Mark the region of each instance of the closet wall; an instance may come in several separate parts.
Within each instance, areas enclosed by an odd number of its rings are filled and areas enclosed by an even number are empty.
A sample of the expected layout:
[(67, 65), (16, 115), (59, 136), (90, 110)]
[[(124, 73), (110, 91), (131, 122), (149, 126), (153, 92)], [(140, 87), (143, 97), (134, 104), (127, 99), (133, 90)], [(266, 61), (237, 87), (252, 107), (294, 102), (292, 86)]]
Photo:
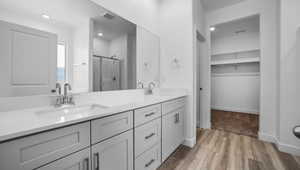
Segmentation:
[(212, 94), (211, 103), (212, 109), (239, 112), (258, 114), (259, 110), (260, 73), (259, 66), (260, 56), (259, 20), (259, 16), (254, 16), (245, 19), (223, 24), (216, 26), (216, 31), (212, 33), (212, 37), (211, 45), (212, 49), (211, 64), (211, 96)]

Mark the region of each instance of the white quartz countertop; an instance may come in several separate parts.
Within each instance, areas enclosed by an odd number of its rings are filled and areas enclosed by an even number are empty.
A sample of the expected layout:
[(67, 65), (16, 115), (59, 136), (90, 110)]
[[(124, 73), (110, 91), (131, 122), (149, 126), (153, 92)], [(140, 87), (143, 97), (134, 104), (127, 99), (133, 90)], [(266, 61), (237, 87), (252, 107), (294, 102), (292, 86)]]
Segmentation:
[(41, 107), (3, 112), (0, 112), (0, 142), (10, 140), (16, 138), (33, 134), (52, 129), (66, 126), (103, 117), (108, 116), (119, 113), (132, 110), (150, 105), (156, 104), (164, 102), (178, 98), (186, 96), (186, 93), (175, 93), (177, 94), (159, 95), (147, 95), (140, 97), (134, 100), (127, 100), (122, 98), (114, 102), (112, 101), (103, 102), (103, 100), (99, 100), (93, 99), (87, 101), (83, 104), (75, 105), (79, 107), (95, 104), (97, 104), (108, 107), (106, 108), (83, 111), (85, 110), (81, 111), (76, 114), (58, 114), (54, 112), (52, 113), (40, 113), (46, 110), (50, 110), (54, 108), (53, 106)]

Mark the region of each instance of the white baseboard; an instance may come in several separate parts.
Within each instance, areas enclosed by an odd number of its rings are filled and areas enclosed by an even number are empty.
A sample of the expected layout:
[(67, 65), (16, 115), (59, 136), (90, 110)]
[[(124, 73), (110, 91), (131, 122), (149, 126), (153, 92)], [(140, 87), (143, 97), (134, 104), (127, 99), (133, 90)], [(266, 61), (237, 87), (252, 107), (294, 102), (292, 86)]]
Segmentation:
[(211, 123), (206, 123), (208, 122), (201, 124), (201, 122), (197, 121), (197, 128), (210, 129), (211, 127)]
[(300, 156), (300, 148), (292, 145), (282, 143), (274, 136), (267, 134), (259, 132), (258, 135), (259, 135), (259, 139), (263, 141), (274, 143), (278, 149), (279, 150), (283, 152), (288, 153), (294, 155)]
[(211, 122), (207, 122), (204, 126), (203, 128), (206, 129), (211, 129)]
[(285, 144), (278, 142), (277, 145), (277, 147), (280, 151), (288, 153), (295, 155), (300, 156), (300, 148), (298, 147), (293, 146), (291, 145)]
[(259, 112), (259, 110), (252, 109), (236, 108), (232, 107), (220, 106), (211, 106), (211, 109), (218, 110), (229, 111), (236, 112), (249, 113), (254, 114), (258, 114)]
[(258, 133), (259, 140), (260, 140), (273, 143), (276, 144), (277, 144), (277, 140), (276, 137), (273, 136), (265, 133), (259, 132)]
[(201, 128), (201, 124), (200, 121), (197, 121), (196, 126), (197, 124), (197, 128)]
[(188, 147), (193, 148), (196, 144), (196, 137), (192, 137), (194, 138), (186, 138), (183, 143), (183, 145), (187, 146)]

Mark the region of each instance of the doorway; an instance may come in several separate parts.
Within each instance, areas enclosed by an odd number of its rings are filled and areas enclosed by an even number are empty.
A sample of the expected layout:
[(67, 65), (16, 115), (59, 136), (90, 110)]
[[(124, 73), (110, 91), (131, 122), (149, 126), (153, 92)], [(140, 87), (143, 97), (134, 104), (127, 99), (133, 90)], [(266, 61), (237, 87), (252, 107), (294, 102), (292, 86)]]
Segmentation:
[(196, 53), (196, 93), (196, 120), (197, 128), (209, 128), (210, 125), (207, 122), (207, 116), (210, 111), (209, 100), (210, 102), (209, 95), (209, 81), (208, 81), (210, 73), (209, 72), (209, 67), (208, 46), (207, 42), (204, 36), (198, 31), (197, 30)]
[(259, 15), (253, 16), (216, 25), (210, 27), (211, 35), (211, 101), (211, 125), (212, 129), (227, 131), (257, 138), (259, 127), (260, 79), (260, 20)]

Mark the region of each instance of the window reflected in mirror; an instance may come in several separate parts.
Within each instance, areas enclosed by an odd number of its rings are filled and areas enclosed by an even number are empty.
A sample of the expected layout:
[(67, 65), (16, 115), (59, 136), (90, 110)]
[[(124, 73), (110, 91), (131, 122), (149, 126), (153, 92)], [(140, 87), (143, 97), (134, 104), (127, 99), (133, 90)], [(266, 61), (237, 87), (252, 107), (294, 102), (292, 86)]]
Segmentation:
[(66, 68), (66, 47), (64, 43), (59, 43), (57, 46), (57, 81), (60, 83), (62, 83), (66, 82), (66, 73), (67, 75)]

